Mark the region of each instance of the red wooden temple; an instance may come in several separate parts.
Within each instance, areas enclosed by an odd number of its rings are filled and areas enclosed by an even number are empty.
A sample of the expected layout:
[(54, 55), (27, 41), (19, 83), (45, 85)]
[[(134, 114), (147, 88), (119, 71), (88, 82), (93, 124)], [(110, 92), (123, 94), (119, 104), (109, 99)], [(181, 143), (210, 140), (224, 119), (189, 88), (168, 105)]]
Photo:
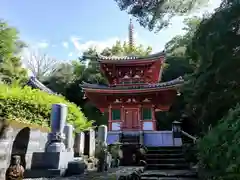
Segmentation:
[[(103, 112), (108, 112), (108, 131), (144, 131), (149, 130), (156, 131), (156, 124), (155, 111), (168, 111), (174, 100), (177, 94), (179, 86), (181, 86), (183, 82), (182, 77), (168, 82), (161, 82), (162, 71), (165, 60), (165, 55), (163, 51), (159, 53), (141, 57), (137, 56), (115, 57), (107, 57), (99, 55), (96, 57), (100, 65), (100, 69), (107, 79), (110, 85), (106, 86), (84, 83), (82, 86), (86, 96)], [(130, 35), (130, 42), (132, 41)]]
[(156, 130), (156, 126), (155, 111), (168, 111), (177, 93), (177, 89), (183, 82), (182, 77), (168, 82), (160, 83), (164, 61), (164, 52), (144, 57), (130, 57), (118, 58), (98, 56), (98, 60), (102, 71), (108, 80), (110, 86), (95, 85), (86, 83), (82, 86), (86, 96), (103, 112), (108, 112), (109, 116), (108, 125), (109, 130)]

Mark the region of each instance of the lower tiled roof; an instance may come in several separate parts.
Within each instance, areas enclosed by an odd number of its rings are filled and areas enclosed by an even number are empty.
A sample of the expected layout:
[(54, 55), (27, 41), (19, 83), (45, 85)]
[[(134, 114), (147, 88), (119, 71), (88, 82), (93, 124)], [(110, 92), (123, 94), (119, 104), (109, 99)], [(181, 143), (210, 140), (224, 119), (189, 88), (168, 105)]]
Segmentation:
[(84, 89), (103, 89), (116, 90), (120, 90), (137, 89), (146, 89), (163, 88), (168, 88), (172, 86), (179, 85), (183, 84), (184, 82), (183, 78), (181, 77), (178, 78), (167, 82), (166, 82), (154, 84), (139, 85), (129, 86), (119, 86), (111, 87), (104, 85), (92, 84), (88, 83), (84, 83), (80, 86)]
[(39, 89), (46, 92), (50, 94), (55, 94), (55, 93), (44, 85), (37, 79), (34, 77), (30, 77), (29, 82), (28, 80), (27, 85), (33, 88)]

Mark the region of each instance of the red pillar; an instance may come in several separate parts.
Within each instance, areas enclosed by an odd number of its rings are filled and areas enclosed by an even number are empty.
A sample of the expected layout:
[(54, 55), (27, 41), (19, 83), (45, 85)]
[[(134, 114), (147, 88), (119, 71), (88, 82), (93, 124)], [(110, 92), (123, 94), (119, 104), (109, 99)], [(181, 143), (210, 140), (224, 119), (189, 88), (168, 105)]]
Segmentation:
[(122, 130), (124, 125), (124, 106), (121, 106), (121, 123), (120, 128), (121, 126), (120, 130)]
[(139, 121), (140, 125), (139, 123), (140, 130), (143, 130), (143, 124), (141, 110), (142, 110), (142, 106), (140, 104), (138, 107), (138, 117)]
[(153, 130), (156, 131), (156, 124), (155, 113), (155, 109), (153, 105), (151, 109), (152, 109), (152, 118), (153, 126)]
[(112, 109), (111, 105), (109, 105), (108, 110), (109, 115), (108, 120), (108, 128), (110, 132), (112, 129)]

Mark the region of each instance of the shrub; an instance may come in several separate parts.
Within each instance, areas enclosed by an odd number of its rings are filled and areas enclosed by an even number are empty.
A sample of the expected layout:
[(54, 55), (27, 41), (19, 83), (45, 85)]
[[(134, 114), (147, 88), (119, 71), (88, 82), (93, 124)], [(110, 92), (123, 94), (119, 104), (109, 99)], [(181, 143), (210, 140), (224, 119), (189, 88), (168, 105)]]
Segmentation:
[(199, 163), (200, 167), (203, 171), (200, 175), (204, 175), (203, 179), (225, 180), (229, 179), (234, 180), (240, 178), (240, 105), (238, 105), (233, 109), (231, 109), (228, 113), (226, 117), (222, 118), (219, 124), (215, 127), (204, 137), (201, 140), (198, 144), (199, 156)]
[(74, 104), (67, 101), (64, 97), (55, 95), (51, 95), (37, 89), (31, 89), (30, 87), (26, 87), (22, 88), (18, 86), (9, 86), (4, 84), (0, 84), (0, 117), (9, 119), (10, 120), (14, 120), (19, 121), (23, 123), (33, 124), (37, 124), (43, 126), (49, 126), (50, 122), (50, 118), (51, 108), (52, 104), (57, 103), (65, 103), (68, 107), (68, 112), (67, 121), (75, 126), (76, 130), (80, 130), (85, 129), (91, 126), (91, 122), (88, 122), (84, 115), (81, 111), (79, 107)]

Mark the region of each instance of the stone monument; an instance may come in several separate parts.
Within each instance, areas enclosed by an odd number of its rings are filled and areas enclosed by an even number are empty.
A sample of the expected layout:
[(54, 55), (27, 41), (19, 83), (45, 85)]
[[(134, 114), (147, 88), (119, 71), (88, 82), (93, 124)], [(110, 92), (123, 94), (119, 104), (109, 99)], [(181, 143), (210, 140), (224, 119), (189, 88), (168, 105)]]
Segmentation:
[(84, 152), (85, 137), (84, 132), (78, 132), (80, 133), (76, 133), (74, 143), (74, 153), (75, 155), (73, 156), (78, 157), (83, 156)]
[[(64, 104), (53, 104), (52, 106), (51, 119), (51, 131), (48, 135), (48, 141), (46, 144), (45, 148), (45, 152), (34, 152), (33, 154), (32, 161), (32, 165), (30, 171), (33, 177), (37, 177), (37, 174), (41, 174), (41, 178), (42, 177), (46, 177), (46, 176), (50, 177), (55, 176), (59, 176), (64, 175), (68, 167), (68, 163), (72, 161), (73, 161), (74, 155), (73, 156), (73, 151), (68, 150), (73, 148), (71, 143), (72, 139), (72, 135), (73, 131), (72, 130), (72, 126), (67, 125), (66, 131), (65, 129), (66, 134), (64, 134), (64, 129), (66, 123), (67, 115), (67, 106)], [(66, 147), (64, 143), (64, 141), (66, 143)], [(41, 173), (40, 172), (36, 171), (41, 171)], [(67, 150), (66, 148), (67, 145)]]
[(65, 137), (64, 142), (66, 149), (66, 151), (73, 151), (73, 143), (74, 145), (73, 140), (73, 131), (74, 129), (72, 125), (70, 124), (66, 124), (64, 128), (64, 133)]
[(111, 155), (107, 150), (107, 126), (103, 125), (102, 125), (98, 127), (97, 141), (98, 145), (97, 149), (98, 151), (97, 155), (98, 161), (98, 171), (101, 172), (105, 170), (106, 172), (110, 166), (112, 161), (112, 157)]
[(107, 144), (107, 126), (105, 125), (100, 125), (98, 128), (97, 140), (103, 142), (106, 146)]
[(94, 129), (90, 129), (84, 132), (85, 139), (84, 144), (84, 155), (89, 157), (90, 158), (94, 157), (95, 155), (95, 142), (96, 144), (95, 137), (95, 133)]
[(64, 142), (65, 138), (65, 136), (64, 132), (63, 132), (66, 121), (67, 115), (67, 106), (64, 104), (54, 104), (52, 105), (51, 120), (51, 131), (48, 135), (48, 142), (47, 142), (45, 151), (48, 152), (65, 152), (66, 150)]
[(94, 129), (90, 129), (89, 132), (89, 157), (94, 157), (95, 155), (95, 142), (96, 144), (95, 137), (95, 133)]

